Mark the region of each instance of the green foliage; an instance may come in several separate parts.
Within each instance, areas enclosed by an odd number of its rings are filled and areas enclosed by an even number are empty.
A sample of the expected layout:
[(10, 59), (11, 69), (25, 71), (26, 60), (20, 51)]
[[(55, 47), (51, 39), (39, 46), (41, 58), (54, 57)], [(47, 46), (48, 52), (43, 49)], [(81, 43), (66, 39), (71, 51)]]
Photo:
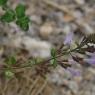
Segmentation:
[(53, 48), (51, 50), (51, 56), (54, 57), (56, 56), (56, 50), (57, 49)]
[(7, 78), (11, 78), (15, 75), (14, 74), (11, 70), (5, 70), (4, 74), (5, 72), (5, 77)]
[(52, 58), (51, 63), (55, 68), (57, 65), (56, 54), (57, 56), (56, 51), (56, 49), (52, 48), (51, 51), (51, 58)]
[(24, 5), (20, 4), (18, 5), (17, 5), (16, 9), (15, 9), (17, 17), (17, 18), (21, 18), (25, 16), (25, 9), (26, 9)]
[(28, 61), (27, 64), (30, 66), (32, 66), (40, 63), (44, 61), (43, 60), (42, 58), (33, 58), (33, 59)]
[(8, 0), (0, 0), (0, 6), (2, 6), (6, 5), (6, 4)]
[(23, 17), (17, 20), (16, 23), (22, 30), (27, 31), (29, 28), (29, 21), (30, 21), (28, 17), (26, 16), (24, 17)]
[(11, 10), (7, 10), (4, 15), (1, 16), (1, 21), (4, 22), (9, 22), (7, 23), (14, 21), (15, 19), (15, 15), (14, 11), (10, 9)]
[(16, 60), (14, 56), (11, 56), (7, 58), (6, 61), (7, 66), (8, 65), (12, 65), (16, 64)]
[(28, 16), (26, 16), (25, 12), (26, 8), (25, 5), (21, 4), (18, 4), (15, 9), (16, 10), (13, 10), (6, 5), (7, 1), (8, 0), (0, 0), (0, 5), (2, 5), (2, 8), (5, 12), (0, 18), (1, 21), (7, 23), (5, 22), (9, 23), (14, 21), (22, 30), (27, 31), (28, 31), (29, 27), (29, 23), (30, 21)]
[(29, 21), (30, 21), (28, 16), (25, 15), (25, 9), (26, 9), (24, 5), (20, 4), (16, 7), (16, 10), (15, 8), (17, 18), (16, 23), (22, 30), (27, 31), (29, 28)]
[(7, 67), (4, 72), (6, 78), (12, 78), (14, 75), (14, 73), (11, 66), (15, 64), (16, 64), (16, 60), (14, 56), (9, 56), (5, 61), (5, 62), (7, 66)]
[(50, 62), (52, 63), (50, 64), (54, 66), (52, 67), (56, 67), (57, 66), (57, 62), (56, 58), (53, 58)]

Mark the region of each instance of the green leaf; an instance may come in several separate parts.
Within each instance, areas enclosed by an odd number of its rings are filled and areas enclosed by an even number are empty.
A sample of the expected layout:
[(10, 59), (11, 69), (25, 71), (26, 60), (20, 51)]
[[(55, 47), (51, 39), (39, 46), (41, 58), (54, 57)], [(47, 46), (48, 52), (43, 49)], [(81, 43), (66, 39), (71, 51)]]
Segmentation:
[(7, 23), (14, 21), (15, 19), (15, 15), (14, 11), (10, 9), (11, 10), (7, 10), (4, 15), (1, 16), (1, 21), (4, 22), (9, 22)]
[(15, 9), (17, 17), (17, 18), (21, 18), (21, 17), (25, 16), (25, 8), (26, 10), (25, 5), (21, 4), (20, 4), (18, 5), (17, 5), (16, 9)]
[(50, 61), (52, 66), (55, 67), (57, 66), (57, 61), (55, 57), (54, 59), (53, 59)]
[(6, 4), (8, 0), (0, 0), (0, 6), (6, 5)]
[(22, 30), (27, 31), (29, 28), (29, 21), (30, 21), (28, 17), (26, 16), (24, 17), (23, 17), (17, 20), (16, 23)]
[(10, 57), (6, 59), (6, 64), (11, 65), (16, 64), (16, 60), (14, 56), (10, 56)]
[(51, 55), (52, 61), (51, 59), (51, 63), (55, 68), (57, 65), (56, 54), (56, 50), (57, 49), (53, 48), (51, 50)]
[(56, 50), (57, 49), (53, 48), (51, 50), (51, 56), (54, 57), (56, 56)]
[(14, 73), (10, 70), (5, 70), (5, 72), (4, 72), (6, 77), (8, 78), (12, 78), (14, 75)]

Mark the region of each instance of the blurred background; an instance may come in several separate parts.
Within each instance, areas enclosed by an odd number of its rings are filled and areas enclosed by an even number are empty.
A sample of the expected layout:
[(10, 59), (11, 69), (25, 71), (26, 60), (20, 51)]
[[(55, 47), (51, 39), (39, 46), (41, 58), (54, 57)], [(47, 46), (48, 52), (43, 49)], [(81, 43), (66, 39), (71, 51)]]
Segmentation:
[[(95, 32), (95, 0), (9, 0), (9, 6), (13, 7), (14, 9), (17, 4), (21, 3), (25, 4), (27, 7), (26, 13), (30, 18), (31, 21), (29, 29), (27, 32), (22, 31), (19, 27), (17, 27), (15, 23), (5, 24), (0, 23), (0, 64), (4, 64), (3, 60), (2, 55), (7, 56), (12, 54), (17, 53), (21, 50), (23, 51), (15, 57), (21, 61), (22, 61), (22, 63), (27, 60), (28, 57), (35, 57), (46, 58), (50, 57), (50, 51), (52, 47), (59, 47), (62, 43), (63, 45), (65, 35), (71, 32), (72, 32), (78, 36), (74, 38), (74, 42), (76, 40), (80, 40), (80, 38), (84, 35), (88, 35)], [(17, 70), (17, 74), (18, 78), (16, 76), (12, 79), (5, 79), (2, 75), (2, 70), (0, 70), (0, 95), (95, 95), (95, 66), (82, 66), (79, 64), (74, 64), (73, 68), (78, 70), (81, 73), (77, 75), (75, 73), (75, 75), (70, 72), (59, 66), (55, 69), (51, 70), (51, 71), (48, 75), (47, 73), (47, 78), (44, 78), (38, 75), (35, 75), (35, 68), (31, 68), (27, 69), (24, 68), (20, 70)], [(0, 15), (4, 14), (3, 13), (2, 9), (0, 7)]]

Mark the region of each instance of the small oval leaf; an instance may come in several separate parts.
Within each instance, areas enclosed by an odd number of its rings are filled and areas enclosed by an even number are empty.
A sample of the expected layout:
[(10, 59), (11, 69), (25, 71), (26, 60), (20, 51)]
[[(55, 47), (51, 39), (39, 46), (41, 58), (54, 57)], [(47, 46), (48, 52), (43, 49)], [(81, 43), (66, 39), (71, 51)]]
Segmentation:
[(53, 48), (51, 50), (51, 56), (54, 57), (56, 56), (56, 50), (57, 49)]
[(9, 22), (7, 23), (14, 21), (15, 19), (15, 14), (13, 10), (7, 10), (4, 15), (2, 15), (0, 19), (1, 19), (2, 22)]
[(8, 57), (5, 61), (7, 65), (11, 65), (16, 64), (16, 58), (13, 56), (9, 56), (11, 57)]
[(16, 23), (22, 30), (27, 31), (29, 28), (29, 21), (30, 21), (28, 17), (26, 16), (24, 17), (23, 17), (17, 20)]
[(10, 70), (5, 70), (5, 77), (8, 78), (12, 78), (14, 75), (14, 73)]
[(21, 18), (21, 17), (25, 16), (25, 8), (26, 10), (25, 6), (26, 5), (20, 4), (16, 7), (15, 11), (16, 11), (17, 18)]

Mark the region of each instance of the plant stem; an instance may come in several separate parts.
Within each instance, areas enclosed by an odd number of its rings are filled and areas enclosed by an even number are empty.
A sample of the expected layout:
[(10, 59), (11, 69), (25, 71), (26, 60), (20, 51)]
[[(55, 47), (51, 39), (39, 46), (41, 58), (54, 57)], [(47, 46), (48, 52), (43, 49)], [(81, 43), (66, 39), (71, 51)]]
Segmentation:
[[(79, 46), (71, 50), (64, 52), (63, 52), (55, 57), (56, 58), (62, 57), (64, 55), (71, 54), (69, 53), (74, 52), (78, 49), (79, 49), (85, 45), (81, 45), (81, 43)], [(28, 68), (33, 66), (34, 65), (36, 64), (31, 65), (27, 64), (29, 65), (24, 65), (20, 67), (13, 67), (10, 69), (15, 69)], [(48, 63), (49, 62), (53, 59), (55, 58), (49, 58), (39, 63), (40, 64)], [(0, 68), (4, 70), (8, 68)], [(30, 60), (31, 60), (31, 59), (30, 58)]]

